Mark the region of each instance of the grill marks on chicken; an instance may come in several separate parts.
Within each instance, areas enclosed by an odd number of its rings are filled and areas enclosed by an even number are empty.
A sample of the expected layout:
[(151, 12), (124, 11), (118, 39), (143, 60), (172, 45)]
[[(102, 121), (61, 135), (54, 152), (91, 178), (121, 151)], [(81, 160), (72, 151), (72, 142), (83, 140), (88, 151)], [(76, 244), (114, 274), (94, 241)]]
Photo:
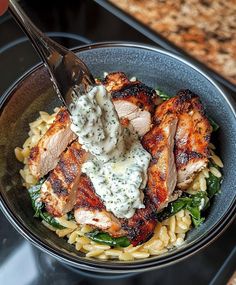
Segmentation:
[[(181, 114), (178, 129), (176, 135), (176, 149), (175, 147), (176, 164), (178, 171), (178, 182), (177, 186), (181, 189), (187, 189), (189, 185), (193, 180), (196, 174), (206, 166), (208, 162), (208, 148), (210, 128), (201, 118), (200, 114), (197, 111), (192, 114)], [(187, 120), (190, 123), (186, 124)]]
[(88, 176), (86, 174), (82, 174), (80, 178), (80, 179), (77, 190), (77, 196), (76, 200), (77, 200), (75, 208), (85, 208), (89, 209), (91, 206), (93, 209), (100, 210), (105, 209), (105, 207), (100, 199), (96, 194), (92, 183)]
[(143, 137), (142, 142), (143, 146), (151, 153), (152, 159), (148, 171), (148, 175), (147, 194), (156, 206), (157, 211), (161, 210), (173, 199), (172, 194), (177, 184), (177, 188), (182, 190), (187, 189), (197, 173), (207, 165), (208, 159), (208, 146), (210, 139), (211, 127), (204, 113), (203, 107), (197, 95), (188, 90), (180, 90), (176, 96), (158, 106), (155, 112), (154, 119), (154, 127)]
[(60, 154), (65, 150), (69, 143), (73, 141), (77, 136), (72, 132), (70, 128), (70, 123), (71, 125), (69, 114), (65, 108), (61, 108), (56, 117), (54, 122), (44, 135), (40, 140), (36, 146), (31, 149), (29, 160), (29, 168), (33, 176), (39, 178), (44, 176), (51, 170), (55, 168), (59, 159)]
[(154, 89), (147, 86), (143, 83), (137, 80), (131, 82), (126, 75), (122, 72), (114, 72), (108, 74), (102, 82), (102, 84), (106, 87), (107, 91), (112, 94), (112, 100), (116, 101), (117, 100), (122, 100), (129, 101), (137, 106), (139, 106), (142, 110), (146, 110), (153, 113), (157, 104), (160, 103), (159, 97)]
[(198, 172), (202, 170), (207, 165), (209, 153), (208, 148), (212, 128), (206, 116), (202, 105), (198, 96), (189, 90), (180, 90), (175, 97), (174, 97), (160, 105), (156, 110), (154, 117), (154, 122), (158, 124), (166, 114), (172, 114), (177, 116), (178, 122), (175, 138), (175, 149), (174, 151), (177, 170), (177, 187), (182, 190), (187, 189)]
[(79, 184), (78, 186), (76, 202), (74, 214), (77, 224), (87, 224), (95, 227), (107, 232), (114, 237), (123, 236), (127, 233), (121, 228), (121, 224), (119, 220), (112, 213), (108, 212), (100, 199), (96, 194), (94, 190), (93, 186), (89, 178), (83, 173), (80, 178)]
[(150, 130), (151, 126), (151, 114), (153, 114), (155, 107), (159, 102), (159, 98), (154, 89), (147, 86), (139, 81), (130, 81), (127, 77), (123, 72), (115, 72), (107, 75), (103, 82), (102, 82), (106, 88), (108, 92), (111, 92), (112, 100), (119, 117), (120, 119), (125, 118), (129, 120), (131, 124), (140, 136), (142, 136)]
[(177, 180), (177, 175), (175, 163), (174, 152), (174, 137), (176, 132), (177, 122), (178, 120), (176, 115), (167, 113), (159, 122), (160, 123), (156, 125), (142, 138), (142, 143), (145, 149), (152, 155), (152, 159), (150, 165), (148, 169), (148, 176), (147, 189), (146, 193), (154, 204), (158, 212), (165, 207), (169, 202), (172, 194), (175, 188)]
[(77, 201), (75, 207), (74, 215), (76, 220), (78, 224), (87, 224), (93, 226), (102, 230), (109, 233), (112, 237), (124, 236), (126, 235), (134, 246), (142, 243), (148, 240), (152, 236), (157, 222), (156, 219), (155, 208), (148, 197), (144, 201), (146, 207), (143, 209), (138, 209), (134, 215), (134, 216), (129, 219), (118, 219), (111, 213), (106, 210), (102, 202), (95, 192), (92, 184), (89, 178), (83, 173), (80, 178), (77, 194)]
[(114, 91), (111, 92), (113, 101), (122, 100), (128, 101), (139, 107), (141, 110), (145, 110), (151, 112), (149, 113), (153, 113), (157, 102), (157, 95), (155, 90), (138, 81), (131, 82), (131, 80), (129, 83), (122, 86), (118, 90)]
[(122, 225), (123, 229), (127, 232), (127, 236), (130, 240), (133, 246), (136, 246), (145, 242), (151, 238), (154, 232), (155, 227), (157, 223), (156, 211), (155, 207), (152, 202), (147, 195), (144, 200), (144, 202), (145, 208), (136, 210), (135, 214), (129, 219), (125, 219), (122, 221)]
[(112, 72), (108, 74), (107, 75), (103, 81), (102, 79), (102, 84), (105, 86), (107, 91), (111, 93), (119, 90), (124, 86), (130, 83), (130, 81), (126, 75), (122, 72)]
[(76, 195), (80, 177), (81, 171), (81, 167), (87, 158), (87, 153), (83, 150), (81, 146), (78, 142), (74, 142), (68, 148), (65, 152), (63, 152), (57, 165), (54, 169), (50, 172), (48, 177), (41, 187), (41, 199), (45, 204), (47, 211), (54, 216), (61, 216), (72, 210), (76, 202)]

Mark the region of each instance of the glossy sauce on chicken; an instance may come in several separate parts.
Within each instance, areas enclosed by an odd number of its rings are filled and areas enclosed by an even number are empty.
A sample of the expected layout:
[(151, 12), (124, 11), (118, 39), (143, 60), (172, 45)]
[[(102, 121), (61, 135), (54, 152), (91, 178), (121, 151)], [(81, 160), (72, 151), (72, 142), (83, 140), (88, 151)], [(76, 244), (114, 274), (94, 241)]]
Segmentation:
[(91, 156), (89, 160), (83, 164), (82, 171), (90, 177), (96, 192), (104, 203), (107, 210), (112, 212), (117, 218), (129, 218), (133, 216), (136, 209), (144, 208), (143, 199), (143, 194), (141, 190), (145, 188), (147, 181), (147, 170), (151, 156), (142, 146), (137, 135), (132, 128), (124, 128), (120, 123), (113, 104), (112, 104), (110, 95), (103, 86), (96, 86), (88, 93), (78, 98), (73, 104), (71, 109), (72, 119), (71, 129), (78, 135), (79, 141), (82, 145), (84, 149), (90, 152)]

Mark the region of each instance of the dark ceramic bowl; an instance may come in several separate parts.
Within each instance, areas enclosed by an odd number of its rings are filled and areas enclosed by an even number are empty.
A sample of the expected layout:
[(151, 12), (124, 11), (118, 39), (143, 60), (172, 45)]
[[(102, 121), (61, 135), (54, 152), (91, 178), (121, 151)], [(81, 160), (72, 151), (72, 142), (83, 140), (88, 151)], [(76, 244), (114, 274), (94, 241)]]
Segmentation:
[(235, 106), (233, 100), (211, 79), (201, 70), (184, 59), (165, 51), (152, 47), (123, 43), (104, 43), (83, 47), (76, 50), (78, 56), (86, 62), (95, 77), (101, 77), (104, 71), (124, 71), (130, 76), (135, 76), (148, 85), (160, 88), (169, 94), (174, 95), (179, 89), (187, 88), (200, 95), (202, 101), (206, 107), (207, 112), (220, 126), (217, 136), (218, 151), (224, 163), (224, 179), (221, 188), (222, 192), (215, 197), (206, 220), (202, 226), (189, 232), (185, 244), (159, 257), (154, 257), (131, 262), (101, 261), (85, 258), (82, 253), (75, 251), (74, 247), (43, 226), (38, 219), (33, 218), (33, 212), (27, 192), (22, 186), (22, 182), (18, 173), (22, 165), (15, 160), (14, 151), (15, 146), (21, 146), (27, 137), (28, 127), (29, 122), (36, 119), (40, 110), (52, 111), (55, 106), (60, 106), (61, 102), (57, 99), (48, 74), (45, 68), (41, 65), (34, 68), (22, 77), (1, 99), (1, 107), (0, 124), (1, 132), (0, 145), (1, 149), (0, 156), (0, 181), (1, 193), (0, 198), (2, 210), (15, 228), (27, 239), (43, 251), (50, 254), (66, 264), (85, 270), (112, 273), (123, 273), (143, 271), (165, 266), (182, 259), (196, 252), (214, 240), (227, 226), (234, 217), (236, 204), (235, 178), (236, 152), (236, 121)]

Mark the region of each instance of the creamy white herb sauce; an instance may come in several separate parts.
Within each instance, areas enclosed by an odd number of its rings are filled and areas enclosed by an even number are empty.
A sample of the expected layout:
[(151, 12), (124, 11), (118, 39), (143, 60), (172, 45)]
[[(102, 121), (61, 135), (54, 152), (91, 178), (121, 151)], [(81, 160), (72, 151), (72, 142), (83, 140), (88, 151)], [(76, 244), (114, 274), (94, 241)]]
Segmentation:
[(82, 167), (82, 172), (86, 173), (90, 178), (96, 192), (104, 203), (107, 210), (112, 212), (117, 218), (131, 218), (135, 212), (135, 209), (144, 208), (143, 201), (143, 194), (141, 190), (145, 188), (147, 181), (147, 170), (150, 159), (150, 154), (144, 150), (137, 136), (133, 130), (121, 126), (113, 104), (110, 97), (103, 86), (95, 86), (89, 93), (78, 98), (72, 106), (71, 111), (72, 115), (71, 117), (72, 121), (71, 128), (78, 136), (79, 141), (86, 150), (93, 154), (90, 158)]
[(88, 151), (98, 159), (104, 162), (108, 161), (112, 158), (120, 155), (124, 151), (123, 130), (122, 126), (120, 125), (118, 117), (113, 104), (110, 98), (110, 94), (108, 94), (103, 86), (96, 86), (88, 93), (78, 98), (71, 108), (72, 117), (71, 115), (72, 122), (71, 127), (72, 131), (78, 135), (79, 141), (83, 148)]

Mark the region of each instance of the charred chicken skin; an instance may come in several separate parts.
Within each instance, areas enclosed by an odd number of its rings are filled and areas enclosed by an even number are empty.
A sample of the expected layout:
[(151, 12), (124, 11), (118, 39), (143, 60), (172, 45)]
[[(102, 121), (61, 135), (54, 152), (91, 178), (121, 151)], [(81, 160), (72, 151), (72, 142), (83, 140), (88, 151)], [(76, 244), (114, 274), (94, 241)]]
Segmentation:
[(81, 167), (87, 158), (87, 153), (82, 149), (81, 145), (77, 142), (73, 142), (61, 156), (59, 161), (56, 167), (50, 172), (48, 177), (41, 187), (41, 199), (45, 204), (47, 211), (54, 216), (61, 216), (72, 210), (76, 202), (76, 195), (80, 178)]
[(133, 217), (129, 219), (119, 219), (115, 217), (112, 213), (108, 212), (100, 199), (96, 194), (94, 190), (93, 186), (89, 178), (84, 174), (82, 174), (80, 180), (77, 193), (77, 201), (75, 207), (74, 215), (77, 223), (82, 224), (87, 224), (95, 227), (107, 232), (114, 237), (122, 236), (126, 235), (130, 239), (131, 243), (135, 246), (144, 242), (148, 240), (152, 236), (156, 223), (156, 214), (155, 208), (147, 197), (144, 202), (146, 208), (137, 210)]
[(180, 90), (175, 97), (161, 104), (156, 110), (154, 117), (154, 123), (158, 125), (166, 114), (172, 114), (177, 116), (178, 122), (175, 137), (175, 150), (174, 148), (175, 161), (177, 169), (177, 187), (183, 190), (188, 188), (198, 172), (202, 170), (208, 163), (209, 152), (208, 147), (212, 130), (212, 128), (207, 118), (203, 107), (198, 96), (189, 90)]
[(155, 227), (157, 223), (157, 219), (155, 206), (151, 200), (147, 195), (144, 200), (144, 202), (145, 208), (136, 210), (135, 214), (129, 219), (126, 219), (122, 220), (122, 226), (131, 242), (133, 246), (136, 246), (145, 242), (151, 238), (154, 232)]
[(159, 124), (157, 124), (143, 137), (142, 142), (145, 149), (151, 153), (152, 159), (148, 171), (147, 194), (155, 205), (157, 211), (162, 210), (169, 202), (172, 194), (175, 188), (177, 180), (177, 175), (175, 163), (174, 152), (174, 139), (178, 120), (176, 116), (172, 114), (166, 114), (159, 122)]
[(93, 186), (89, 178), (83, 173), (80, 178), (79, 185), (78, 185), (76, 202), (74, 214), (77, 223), (82, 224), (87, 224), (103, 230), (103, 231), (107, 232), (115, 237), (123, 236), (127, 233), (121, 228), (121, 222), (110, 212), (106, 211), (105, 207), (100, 199), (96, 194), (94, 190)]
[(103, 82), (102, 82), (106, 88), (111, 94), (114, 105), (118, 114), (119, 118), (127, 118), (131, 124), (141, 137), (151, 129), (151, 117), (154, 112), (156, 105), (160, 102), (159, 98), (154, 89), (147, 86), (139, 81), (130, 81), (127, 77), (123, 72), (115, 72), (107, 75)]

